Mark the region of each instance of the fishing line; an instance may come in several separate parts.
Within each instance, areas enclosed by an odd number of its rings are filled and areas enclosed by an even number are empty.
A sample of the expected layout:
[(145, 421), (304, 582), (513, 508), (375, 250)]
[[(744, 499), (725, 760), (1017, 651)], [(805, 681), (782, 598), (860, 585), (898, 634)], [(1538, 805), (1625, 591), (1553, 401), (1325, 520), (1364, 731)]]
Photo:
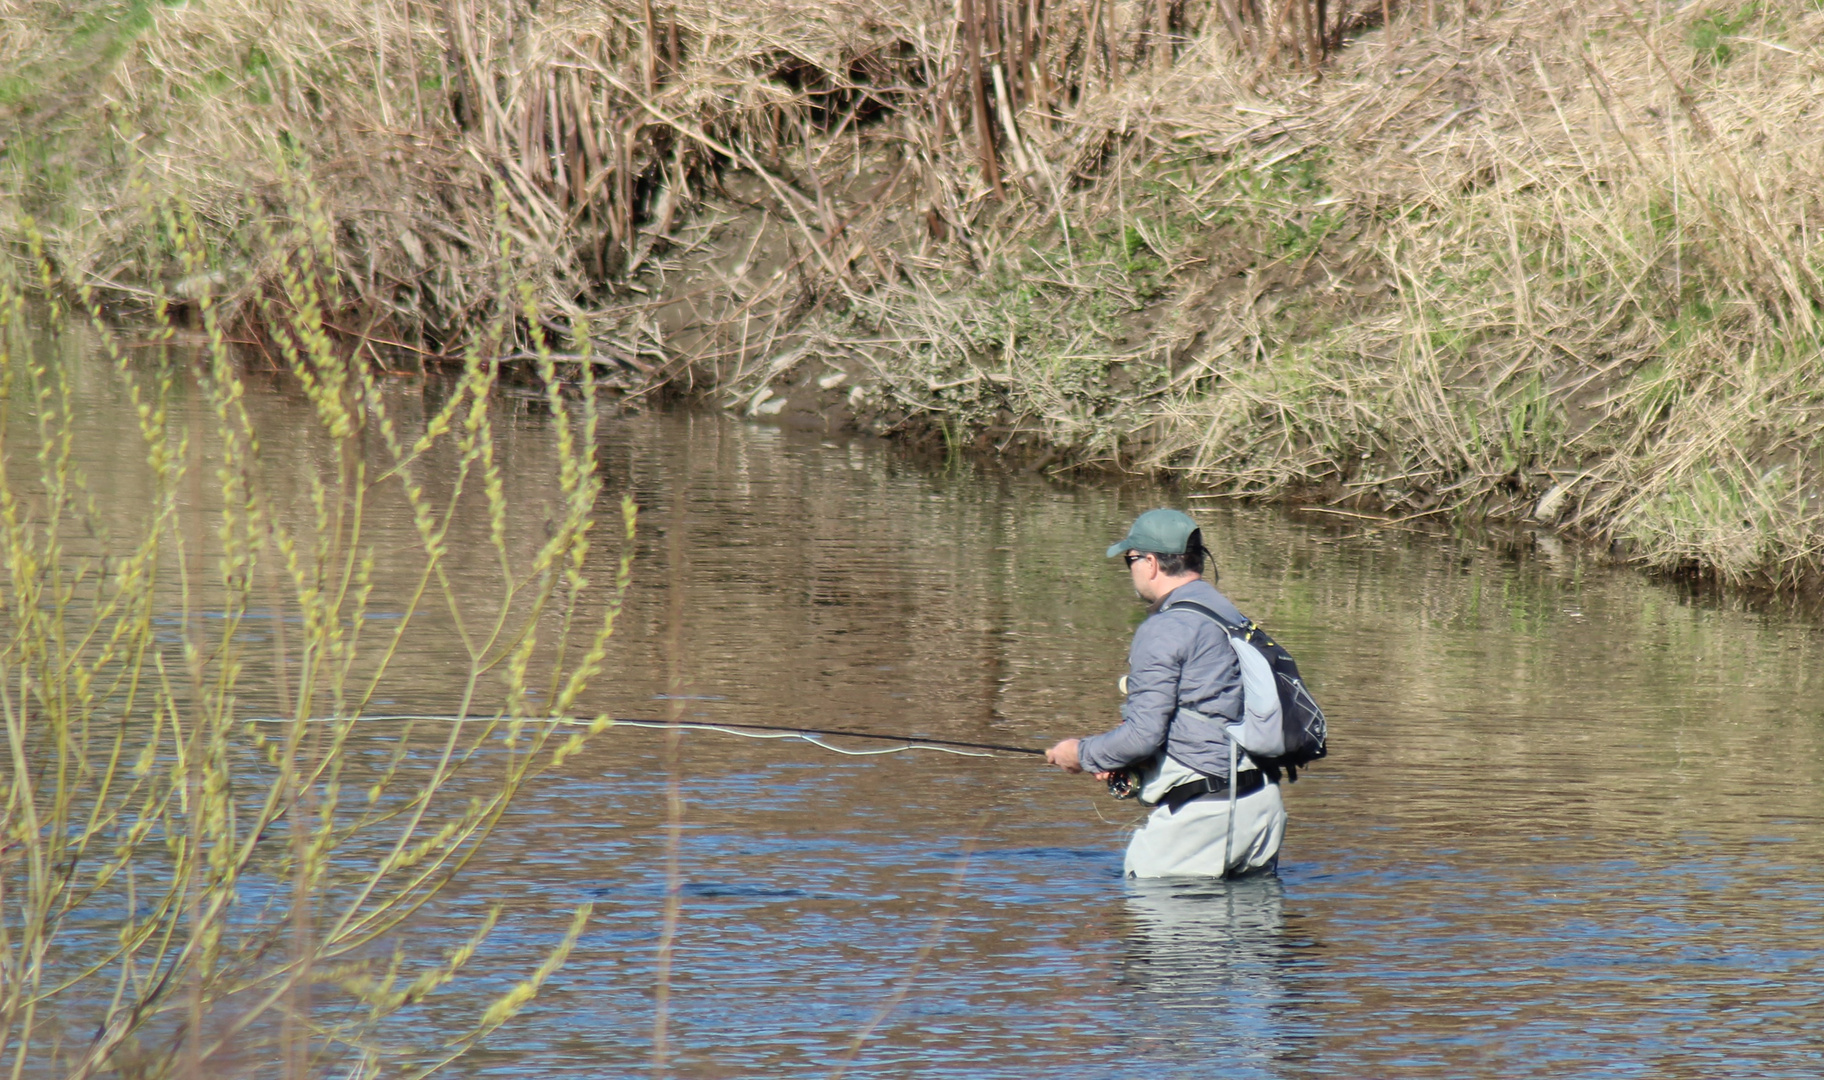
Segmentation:
[[(1044, 756), (1045, 750), (1028, 747), (839, 729), (824, 729), (776, 725), (687, 721), (667, 721), (631, 718), (610, 718), (611, 725), (658, 730), (676, 729), (715, 732), (760, 740), (797, 739), (844, 756), (876, 756), (916, 750), (925, 750), (968, 757), (992, 758), (997, 752)], [(333, 723), (351, 719), (357, 722), (407, 721), (482, 722), (506, 718), (502, 717), (417, 714), (379, 714), (351, 718), (315, 717), (305, 719), (304, 723)], [(905, 745), (872, 750), (849, 749), (830, 744), (823, 739), (831, 736), (868, 740), (901, 742)], [(547, 718), (526, 718), (526, 722), (587, 726), (595, 721), (574, 717), (551, 717)], [(264, 717), (249, 719), (246, 723), (289, 723), (291, 718)]]

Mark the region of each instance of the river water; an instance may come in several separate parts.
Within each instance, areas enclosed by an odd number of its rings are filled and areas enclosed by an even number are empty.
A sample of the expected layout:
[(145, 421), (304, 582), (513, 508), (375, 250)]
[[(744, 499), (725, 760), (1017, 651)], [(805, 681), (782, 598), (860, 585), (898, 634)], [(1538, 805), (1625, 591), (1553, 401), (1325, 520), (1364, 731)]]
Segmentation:
[[(1142, 887), (1119, 875), (1132, 807), (1026, 758), (967, 759), (924, 753), (858, 758), (704, 733), (682, 737), (681, 896), (666, 1032), (672, 1074), (693, 1077), (828, 1075), (839, 1061), (868, 1076), (1817, 1076), (1824, 1068), (1818, 1028), (1824, 936), (1820, 665), (1824, 636), (1816, 622), (1692, 598), (1561, 550), (1293, 520), (1268, 510), (1200, 510), (1230, 597), (1292, 647), (1331, 715), (1334, 754), (1288, 789), (1291, 827), (1278, 879)], [(704, 414), (631, 416), (608, 431), (609, 488), (631, 488), (648, 509), (632, 609), (598, 702), (618, 715), (661, 715), (668, 589), (682, 590), (686, 717), (861, 728), (1040, 746), (1111, 725), (1137, 602), (1103, 549), (1137, 512), (1173, 498), (1154, 489), (1061, 483), (969, 464), (917, 462), (877, 443), (832, 441)], [(657, 915), (665, 889), (663, 735), (623, 729), (598, 740), (573, 772), (528, 802), (472, 890), (511, 897), (528, 931), (584, 897), (598, 901), (596, 927), (515, 1036), (499, 1041), (500, 1071), (587, 1076), (630, 1072), (652, 1052)], [(670, 528), (682, 529), (683, 566), (667, 566)]]
[[(583, 902), (596, 910), (571, 959), (520, 1017), (457, 1067), (458, 1075), (590, 1077), (654, 1074), (662, 907), (673, 888), (682, 906), (669, 950), (662, 1074), (680, 1077), (1467, 1077), (1811, 1077), (1823, 1073), (1824, 853), (1824, 627), (1801, 613), (1690, 595), (1554, 544), (1422, 533), (1354, 520), (1204, 504), (1198, 512), (1228, 595), (1293, 650), (1330, 717), (1333, 754), (1287, 789), (1291, 825), (1277, 878), (1142, 885), (1121, 878), (1121, 847), (1137, 813), (1087, 778), (1062, 776), (1029, 756), (839, 755), (802, 743), (683, 733), (675, 761), (682, 816), (668, 824), (666, 735), (612, 728), (525, 796), (455, 892), (423, 919), (415, 940), (435, 952), (493, 902), (506, 905), (501, 927), (437, 1009), (476, 1012), (534, 965)], [(587, 713), (880, 730), (1038, 747), (1114, 723), (1126, 644), (1142, 610), (1104, 549), (1138, 512), (1177, 497), (1145, 486), (1068, 482), (699, 413), (652, 411), (613, 418), (601, 436), (607, 497), (633, 492), (642, 508), (634, 584)], [(550, 420), (503, 405), (510, 482), (539, 485)], [(402, 659), (402, 685), (435, 686), (449, 659), (417, 654)], [(105, 441), (128, 420), (99, 392), (89, 438)], [(272, 418), (300, 405), (282, 387), (254, 388), (253, 408)]]

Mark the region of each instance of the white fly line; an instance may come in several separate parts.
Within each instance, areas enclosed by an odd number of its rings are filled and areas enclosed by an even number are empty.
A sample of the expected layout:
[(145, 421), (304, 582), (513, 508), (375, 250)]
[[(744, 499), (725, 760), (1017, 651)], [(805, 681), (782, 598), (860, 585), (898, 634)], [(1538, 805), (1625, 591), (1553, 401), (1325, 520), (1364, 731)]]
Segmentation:
[[(759, 740), (799, 740), (843, 756), (875, 756), (922, 750), (976, 758), (990, 758), (1001, 756), (991, 751), (963, 749), (910, 740), (905, 745), (869, 750), (849, 749), (828, 743), (823, 733), (782, 730), (745, 730), (702, 721), (661, 721), (610, 719), (606, 725), (658, 730), (672, 729), (714, 732)], [(413, 722), (475, 723), (509, 720), (506, 716), (482, 715), (464, 717), (448, 714), (366, 714), (354, 717), (310, 717), (300, 721), (284, 717), (259, 717), (246, 720), (247, 724), (282, 724), (298, 722), (316, 724), (338, 723)], [(520, 717), (523, 723), (577, 726), (595, 726), (596, 720), (575, 717)], [(856, 736), (882, 739), (888, 736)]]

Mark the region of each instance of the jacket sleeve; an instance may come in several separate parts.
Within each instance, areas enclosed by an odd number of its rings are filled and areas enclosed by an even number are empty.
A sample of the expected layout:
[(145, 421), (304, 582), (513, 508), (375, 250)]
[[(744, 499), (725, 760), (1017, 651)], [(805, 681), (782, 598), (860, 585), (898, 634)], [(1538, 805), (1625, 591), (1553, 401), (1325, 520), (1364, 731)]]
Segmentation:
[(1139, 626), (1129, 653), (1128, 695), (1122, 709), (1122, 723), (1111, 731), (1081, 740), (1079, 754), (1081, 766), (1088, 771), (1111, 771), (1144, 761), (1166, 746), (1169, 722), (1176, 711), (1182, 667), (1182, 644), (1170, 630), (1169, 621), (1155, 616)]

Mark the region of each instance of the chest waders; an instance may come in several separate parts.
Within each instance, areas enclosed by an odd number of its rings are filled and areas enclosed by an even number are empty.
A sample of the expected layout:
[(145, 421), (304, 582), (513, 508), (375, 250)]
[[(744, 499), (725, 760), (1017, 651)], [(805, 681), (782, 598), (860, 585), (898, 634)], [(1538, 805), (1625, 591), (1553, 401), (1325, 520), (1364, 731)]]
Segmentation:
[[(1110, 794), (1117, 799), (1138, 799), (1144, 804), (1157, 805), (1158, 794), (1146, 791), (1147, 787), (1158, 789), (1167, 755), (1161, 750), (1156, 757), (1140, 767), (1131, 766), (1113, 771), (1106, 780)], [(1228, 878), (1233, 862), (1233, 847), (1234, 825), (1239, 795), (1239, 750), (1235, 739), (1231, 736), (1228, 741), (1228, 814), (1226, 820), (1222, 877)], [(1181, 706), (1179, 711), (1214, 724), (1214, 718)], [(1127, 677), (1121, 675), (1117, 685), (1124, 696), (1127, 691)], [(1154, 796), (1153, 800), (1146, 799), (1149, 794)]]

